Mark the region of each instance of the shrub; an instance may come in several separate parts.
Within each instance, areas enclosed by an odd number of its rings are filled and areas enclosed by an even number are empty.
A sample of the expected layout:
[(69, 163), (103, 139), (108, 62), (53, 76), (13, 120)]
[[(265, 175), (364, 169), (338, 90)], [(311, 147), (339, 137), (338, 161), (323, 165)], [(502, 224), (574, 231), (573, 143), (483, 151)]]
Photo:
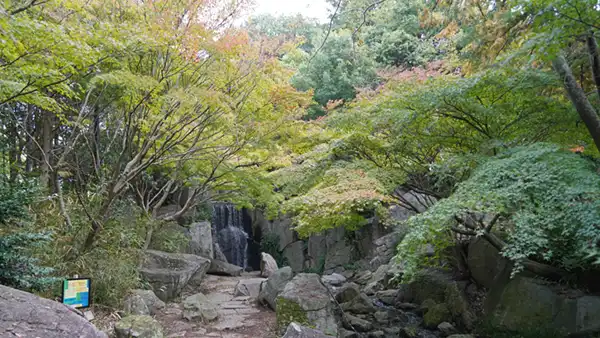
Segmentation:
[(488, 231), (486, 223), (474, 222), (469, 229), (457, 222), (456, 217), (462, 218), (470, 214), (500, 217), (493, 230), (503, 233), (506, 243), (502, 254), (515, 263), (514, 274), (523, 269), (522, 261), (528, 258), (544, 262), (567, 270), (591, 268), (590, 257), (596, 254), (600, 238), (600, 178), (593, 163), (579, 155), (564, 151), (554, 145), (542, 143), (516, 148), (493, 158), (476, 168), (471, 177), (460, 184), (450, 197), (439, 202), (426, 212), (409, 219), (410, 231), (399, 245), (398, 259), (406, 263), (405, 277), (409, 279), (422, 261), (422, 247), (428, 242), (441, 250), (452, 243), (452, 227), (480, 235)]
[(271, 233), (267, 233), (261, 240), (260, 244), (260, 248), (261, 252), (264, 252), (269, 254), (274, 258), (277, 263), (279, 267), (287, 266), (288, 264), (287, 258), (283, 254), (283, 252), (279, 250), (279, 246), (280, 238), (277, 234)]
[(32, 257), (30, 250), (35, 247), (43, 245), (50, 241), (50, 235), (46, 234), (38, 234), (26, 232), (19, 232), (10, 234), (0, 237), (0, 284), (9, 286), (29, 291), (39, 291), (47, 289), (59, 280), (50, 276), (54, 269), (40, 266), (37, 258)]

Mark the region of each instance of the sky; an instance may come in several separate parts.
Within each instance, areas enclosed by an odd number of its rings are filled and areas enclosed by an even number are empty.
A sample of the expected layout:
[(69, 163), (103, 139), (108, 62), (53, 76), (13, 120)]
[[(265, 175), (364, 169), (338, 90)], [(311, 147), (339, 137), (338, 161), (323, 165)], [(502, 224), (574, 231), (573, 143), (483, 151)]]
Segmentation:
[(328, 21), (328, 10), (329, 6), (325, 0), (256, 0), (256, 8), (252, 14), (256, 14), (269, 13), (274, 15), (281, 14), (287, 15), (299, 13), (307, 17), (317, 18), (319, 20), (324, 23)]

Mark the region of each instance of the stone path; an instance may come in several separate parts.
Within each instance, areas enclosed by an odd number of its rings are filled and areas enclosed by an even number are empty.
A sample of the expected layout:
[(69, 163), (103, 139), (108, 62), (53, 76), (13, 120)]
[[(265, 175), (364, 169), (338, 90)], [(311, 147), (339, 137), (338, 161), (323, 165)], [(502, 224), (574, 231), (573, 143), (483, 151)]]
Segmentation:
[(258, 277), (259, 272), (252, 273), (245, 273), (240, 277), (233, 277), (206, 275), (199, 289), (184, 289), (181, 299), (199, 292), (203, 293), (217, 306), (219, 315), (217, 320), (208, 323), (196, 322), (190, 322), (182, 318), (183, 307), (181, 301), (168, 304), (164, 310), (156, 315), (156, 319), (163, 325), (166, 338), (192, 337), (197, 338), (207, 337), (234, 338), (277, 338), (275, 327), (275, 312), (257, 304), (256, 300), (249, 297), (234, 297), (235, 287), (239, 280)]

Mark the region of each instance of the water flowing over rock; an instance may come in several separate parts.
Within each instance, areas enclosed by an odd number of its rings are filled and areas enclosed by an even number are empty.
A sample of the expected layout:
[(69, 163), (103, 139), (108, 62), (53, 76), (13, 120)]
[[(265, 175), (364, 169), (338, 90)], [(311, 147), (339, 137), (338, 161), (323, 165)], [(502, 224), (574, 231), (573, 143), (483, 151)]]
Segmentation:
[(245, 224), (242, 210), (237, 210), (233, 204), (213, 204), (213, 218), (212, 222), (213, 230), (218, 246), (229, 263), (239, 266), (245, 269), (249, 264), (249, 239), (251, 239), (251, 226), (245, 226)]
[(66, 306), (60, 303), (47, 299), (41, 298), (32, 294), (0, 285), (0, 337), (32, 337), (55, 338), (70, 337), (75, 334), (81, 338), (106, 338), (106, 334), (98, 330), (88, 321), (71, 310)]

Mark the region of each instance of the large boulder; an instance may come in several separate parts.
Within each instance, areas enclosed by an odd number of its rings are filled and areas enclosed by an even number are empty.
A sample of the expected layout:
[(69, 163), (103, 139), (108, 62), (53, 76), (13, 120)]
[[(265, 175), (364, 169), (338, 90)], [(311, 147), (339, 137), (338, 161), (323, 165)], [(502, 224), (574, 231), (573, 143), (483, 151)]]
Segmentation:
[(160, 299), (166, 302), (171, 300), (178, 296), (183, 288), (194, 275), (200, 270), (205, 270), (210, 263), (210, 260), (196, 255), (169, 253), (151, 250), (147, 250), (142, 269), (140, 271), (143, 279), (151, 285), (154, 292)]
[(274, 272), (278, 270), (277, 262), (275, 260), (270, 254), (263, 252), (261, 254), (260, 270), (261, 268), (261, 277), (269, 278)]
[(214, 320), (218, 317), (218, 313), (215, 304), (208, 299), (205, 295), (201, 293), (196, 294), (188, 297), (183, 301), (183, 317), (190, 321), (194, 321), (199, 320), (205, 323)]
[(358, 285), (354, 283), (347, 283), (340, 288), (335, 295), (335, 298), (337, 302), (341, 304), (344, 303), (352, 301), (352, 300), (360, 295), (360, 291)]
[(376, 312), (377, 310), (373, 304), (371, 299), (363, 293), (354, 298), (348, 302), (341, 304), (341, 308), (345, 311), (350, 312), (356, 314), (367, 314)]
[(427, 299), (431, 299), (438, 303), (443, 303), (446, 295), (446, 288), (454, 282), (452, 274), (447, 272), (435, 269), (424, 269), (417, 273), (410, 284), (402, 288), (402, 291), (398, 294), (400, 302), (411, 302), (419, 304)]
[(304, 249), (305, 245), (304, 241), (299, 240), (291, 243), (284, 248), (283, 253), (289, 265), (295, 273), (299, 273), (304, 269), (305, 265)]
[(293, 275), (292, 269), (289, 267), (283, 267), (271, 275), (262, 285), (261, 289), (259, 293), (258, 301), (269, 306), (271, 309), (276, 310), (276, 299), (279, 294), (283, 291), (287, 283), (292, 279)]
[(0, 337), (31, 337), (58, 338), (69, 337), (76, 335), (80, 338), (107, 338), (106, 334), (98, 330), (88, 321), (63, 304), (36, 296), (32, 294), (0, 285)]
[(469, 243), (468, 248), (467, 263), (471, 276), (478, 284), (488, 288), (492, 287), (494, 280), (507, 266), (507, 261), (496, 248), (491, 245), (488, 241), (481, 237), (477, 237)]
[(260, 291), (262, 283), (267, 280), (264, 278), (251, 278), (249, 279), (240, 280), (235, 287), (234, 296), (247, 296), (253, 298), (258, 298)]
[(319, 275), (310, 273), (303, 273), (297, 275), (290, 281), (286, 285), (283, 291), (277, 298), (277, 323), (279, 328), (287, 327), (293, 321), (303, 324), (312, 326), (326, 334), (333, 335), (337, 335), (337, 322), (334, 312), (333, 301), (326, 287), (321, 283)]
[(294, 322), (291, 322), (288, 326), (283, 337), (281, 338), (332, 338), (332, 336), (325, 335), (323, 332), (304, 326)]
[(189, 243), (189, 251), (188, 253), (204, 257), (210, 259), (214, 258), (213, 243), (211, 224), (206, 221), (204, 222), (200, 222), (189, 225), (188, 234), (190, 240)]
[(125, 313), (135, 315), (154, 315), (160, 310), (165, 307), (165, 303), (157, 297), (153, 291), (149, 290), (132, 290), (126, 298), (124, 302), (124, 309)]
[(574, 336), (585, 333), (600, 333), (600, 297), (595, 296), (583, 295), (574, 290), (566, 290), (539, 280), (525, 277), (518, 276), (501, 285), (495, 285), (490, 291), (486, 300), (486, 311), (490, 325), (494, 328), (502, 330), (518, 331), (556, 332), (556, 336), (571, 334)]
[(213, 258), (218, 261), (227, 262), (227, 259), (225, 255), (221, 249), (219, 244), (214, 239), (213, 242)]
[[(164, 337), (162, 328), (158, 322), (150, 316), (146, 315), (133, 315), (125, 317), (115, 324), (114, 329), (116, 338), (162, 338)], [(70, 337), (73, 335), (66, 335)]]
[(224, 261), (220, 261), (215, 259), (211, 261), (211, 263), (207, 273), (216, 275), (231, 276), (241, 276), (243, 269), (242, 267), (231, 264)]

